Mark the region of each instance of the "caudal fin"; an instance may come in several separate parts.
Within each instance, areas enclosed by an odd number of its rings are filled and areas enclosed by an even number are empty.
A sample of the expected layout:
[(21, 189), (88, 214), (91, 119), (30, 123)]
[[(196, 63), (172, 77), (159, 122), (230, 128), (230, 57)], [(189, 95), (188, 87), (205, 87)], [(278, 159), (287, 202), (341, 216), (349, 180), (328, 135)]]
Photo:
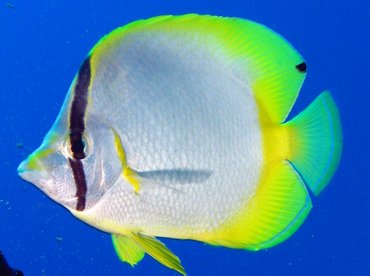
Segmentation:
[(326, 187), (332, 177), (339, 163), (342, 147), (342, 132), (339, 113), (336, 105), (332, 97), (329, 92), (323, 92), (302, 112), (290, 121), (284, 124), (290, 128), (291, 154), (289, 160), (316, 196)]

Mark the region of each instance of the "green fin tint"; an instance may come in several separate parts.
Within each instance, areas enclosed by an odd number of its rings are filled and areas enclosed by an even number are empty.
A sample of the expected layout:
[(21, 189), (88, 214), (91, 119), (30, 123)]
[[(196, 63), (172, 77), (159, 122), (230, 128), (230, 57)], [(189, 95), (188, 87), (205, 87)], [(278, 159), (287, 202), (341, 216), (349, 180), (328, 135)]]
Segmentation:
[(279, 166), (272, 167), (273, 172), (270, 176), (269, 183), (265, 188), (270, 190), (264, 195), (266, 202), (266, 206), (262, 207), (261, 216), (261, 222), (266, 225), (261, 228), (261, 232), (266, 231), (266, 234), (271, 235), (271, 238), (267, 239), (255, 247), (260, 249), (265, 248), (269, 248), (283, 242), (293, 234), (294, 234), (304, 221), (312, 207), (311, 200), (304, 184), (298, 175), (288, 162), (284, 162)]
[(223, 34), (224, 39), (229, 42), (225, 43), (232, 52), (234, 57), (245, 63), (245, 73), (250, 80), (251, 86), (259, 107), (264, 114), (268, 115), (269, 121), (276, 123), (281, 123), (285, 120), (294, 104), (306, 75), (306, 64), (300, 54), (282, 37), (265, 26), (249, 21), (242, 19), (230, 19), (230, 29), (227, 34)]
[(148, 254), (162, 264), (167, 267), (175, 270), (183, 275), (186, 275), (186, 273), (180, 262), (179, 258), (170, 251), (162, 242), (158, 240), (154, 237), (147, 236), (137, 233), (133, 233), (131, 237), (134, 242), (138, 245)]
[(128, 236), (118, 235), (112, 234), (112, 239), (115, 250), (121, 261), (129, 263), (132, 266), (136, 265), (144, 256), (146, 253), (165, 266), (171, 269), (175, 270), (183, 275), (186, 275), (185, 271), (181, 264), (179, 258), (175, 255), (161, 242), (154, 237), (148, 236), (143, 235), (138, 233), (132, 233)]
[(287, 41), (278, 34), (263, 25), (244, 19), (191, 14), (176, 16), (161, 16), (137, 21), (117, 29), (105, 37), (93, 48), (91, 54), (93, 71), (98, 65), (100, 59), (105, 55), (109, 55), (110, 51), (116, 47), (130, 34), (138, 35), (151, 33), (154, 37), (162, 33), (173, 35), (173, 39), (191, 33), (193, 43), (198, 43), (200, 47), (206, 48), (218, 58), (223, 59), (224, 66), (228, 66), (239, 79), (247, 83), (244, 84), (251, 87), (260, 107), (268, 114), (271, 121), (275, 123), (282, 123), (286, 118), (296, 99), (305, 76), (306, 67), (302, 57), (297, 52)]
[(303, 222), (308, 214), (312, 206), (310, 197), (303, 182), (300, 177), (288, 161), (282, 161), (271, 166), (266, 166), (263, 170), (261, 176), (261, 180), (255, 195), (236, 217), (232, 218), (228, 224), (225, 224), (223, 228), (206, 242), (215, 245), (220, 245), (235, 248), (243, 248), (249, 250), (258, 250), (274, 246), (282, 242), (291, 236), (299, 227)]
[(330, 180), (334, 173), (339, 163), (342, 147), (342, 133), (339, 113), (336, 105), (329, 92), (323, 92), (310, 106), (293, 119), (285, 124), (291, 128), (291, 139), (292, 155), (289, 159), (315, 195), (317, 195), (323, 190)]
[(249, 222), (252, 223), (245, 230), (244, 235), (248, 235), (248, 243), (245, 248), (251, 250), (257, 250), (274, 246), (282, 242), (291, 236), (301, 225), (308, 214), (312, 206), (310, 198), (303, 182), (288, 162), (285, 161), (280, 164), (269, 168), (263, 175), (262, 181), (253, 202), (253, 206), (250, 212)]
[(145, 254), (144, 250), (133, 241), (130, 237), (112, 234), (112, 239), (115, 250), (118, 256), (121, 261), (129, 263), (132, 266), (136, 265), (143, 258)]

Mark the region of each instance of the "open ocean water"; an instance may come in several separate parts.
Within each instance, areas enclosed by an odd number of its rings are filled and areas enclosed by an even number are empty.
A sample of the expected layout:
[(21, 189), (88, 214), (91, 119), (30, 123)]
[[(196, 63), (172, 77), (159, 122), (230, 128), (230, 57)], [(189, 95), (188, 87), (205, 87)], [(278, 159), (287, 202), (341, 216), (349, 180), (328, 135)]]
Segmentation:
[(340, 109), (343, 127), (344, 143), (341, 163), (332, 181), (320, 196), (313, 199), (313, 209), (304, 224), (290, 239), (271, 249), (253, 252), (209, 246), (198, 242), (163, 239), (169, 248), (179, 256), (189, 275), (370, 275), (370, 111), (370, 1), (350, 1), (332, 0), (294, 1), (290, 0), (274, 1), (259, 0), (243, 1), (196, 0), (76, 1), (41, 0), (37, 1), (10, 0), (0, 2), (0, 154), (0, 247), (12, 266), (22, 269), (26, 275), (177, 275), (174, 271), (168, 270), (148, 256), (134, 268), (120, 262), (113, 249), (110, 236), (91, 227), (74, 218), (69, 212), (49, 199), (34, 186), (21, 180), (16, 171), (18, 164), (38, 146), (56, 118), (70, 84), (84, 57), (95, 43), (104, 35), (117, 27), (138, 19), (167, 14), (200, 13), (247, 18), (264, 24), (281, 34), (303, 55), (308, 65), (308, 74), (292, 114), (302, 111), (323, 89), (329, 89)]

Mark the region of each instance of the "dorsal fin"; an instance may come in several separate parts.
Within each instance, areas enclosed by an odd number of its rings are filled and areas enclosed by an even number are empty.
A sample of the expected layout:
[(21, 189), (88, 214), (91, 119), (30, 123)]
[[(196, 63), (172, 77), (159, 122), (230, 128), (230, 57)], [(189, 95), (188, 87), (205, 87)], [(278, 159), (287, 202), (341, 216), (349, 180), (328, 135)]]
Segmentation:
[[(120, 45), (128, 35), (132, 34), (136, 36), (152, 34), (154, 40), (161, 34), (173, 35), (174, 39), (189, 34), (191, 38), (191, 43), (195, 43), (196, 48), (204, 47), (217, 58), (222, 59), (224, 65), (230, 69), (237, 78), (252, 90), (260, 108), (273, 123), (282, 123), (289, 113), (296, 99), (305, 76), (306, 65), (303, 59), (289, 43), (278, 34), (263, 25), (243, 19), (191, 14), (178, 16), (161, 16), (137, 21), (117, 29), (105, 37), (92, 49), (91, 56), (92, 70), (97, 67), (102, 58)], [(179, 52), (186, 51), (186, 47), (180, 47)]]

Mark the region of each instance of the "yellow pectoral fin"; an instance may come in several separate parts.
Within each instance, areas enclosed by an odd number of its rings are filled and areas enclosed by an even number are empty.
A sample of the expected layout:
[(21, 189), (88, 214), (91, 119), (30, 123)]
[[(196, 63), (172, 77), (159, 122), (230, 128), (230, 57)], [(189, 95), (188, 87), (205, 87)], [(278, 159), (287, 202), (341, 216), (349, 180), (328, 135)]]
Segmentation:
[(140, 188), (140, 182), (136, 172), (128, 166), (127, 162), (126, 155), (121, 139), (118, 133), (113, 129), (112, 129), (114, 136), (116, 151), (119, 159), (122, 165), (122, 175), (125, 180), (133, 186), (135, 193), (138, 193)]
[(138, 244), (133, 241), (130, 237), (126, 236), (112, 234), (112, 241), (116, 252), (118, 256), (121, 261), (129, 263), (132, 266), (136, 265), (139, 261), (141, 261), (145, 254), (145, 252)]
[(128, 167), (124, 169), (123, 174), (124, 179), (133, 186), (135, 193), (138, 193), (140, 188), (140, 184), (139, 177), (138, 177), (136, 172), (130, 168)]
[(137, 233), (132, 233), (131, 239), (143, 250), (159, 262), (165, 266), (171, 269), (175, 270), (183, 275), (186, 275), (186, 273), (180, 262), (179, 258), (174, 254), (160, 241), (155, 238), (156, 237), (147, 236)]

